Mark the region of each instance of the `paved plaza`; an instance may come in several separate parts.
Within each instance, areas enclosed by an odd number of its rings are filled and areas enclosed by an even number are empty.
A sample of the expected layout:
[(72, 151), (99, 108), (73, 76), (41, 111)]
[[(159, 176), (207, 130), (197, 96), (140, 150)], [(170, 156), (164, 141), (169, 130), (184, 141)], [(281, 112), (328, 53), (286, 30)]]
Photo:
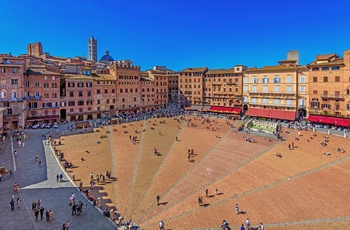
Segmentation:
[[(99, 182), (91, 191), (94, 198), (100, 197), (102, 201), (99, 209), (116, 208), (125, 221), (130, 219), (144, 229), (159, 229), (159, 221), (163, 220), (166, 229), (219, 229), (223, 219), (230, 223), (231, 229), (238, 229), (247, 218), (251, 219), (252, 229), (257, 229), (261, 221), (267, 229), (348, 229), (350, 221), (350, 208), (344, 204), (350, 201), (347, 189), (349, 185), (350, 149), (350, 140), (341, 135), (329, 135), (326, 147), (319, 144), (325, 140), (324, 133), (316, 132), (317, 136), (312, 136), (312, 131), (303, 131), (291, 130), (283, 135), (285, 141), (279, 141), (268, 135), (238, 132), (237, 128), (244, 121), (228, 121), (224, 119), (212, 118), (206, 119), (191, 116), (186, 119), (162, 118), (143, 120), (130, 123), (95, 128), (95, 132), (68, 131), (64, 125), (59, 130), (61, 145), (56, 146), (74, 166), (63, 172), (50, 146), (43, 144), (42, 134), (56, 130), (24, 130), (28, 135), (24, 148), (18, 148), (15, 139), (12, 146), (19, 152), (15, 160), (17, 169), (13, 176), (5, 175), (0, 183), (0, 200), (6, 204), (0, 208), (2, 213), (0, 220), (4, 229), (15, 227), (19, 229), (59, 229), (63, 223), (69, 220), (71, 224), (70, 229), (116, 229), (116, 224), (107, 218), (82, 195), (75, 187), (82, 181), (85, 188), (89, 187), (90, 175), (103, 174), (110, 170), (113, 179)], [(53, 222), (40, 221), (36, 222), (31, 207), (32, 202), (40, 198), (42, 205), (45, 209), (52, 209), (55, 214)], [(5, 164), (7, 169), (13, 168), (12, 157), (11, 140), (7, 139), (0, 153), (0, 159)], [(76, 199), (85, 203), (82, 216), (72, 216), (68, 202), (72, 193), (76, 193)], [(22, 198), (22, 207), (11, 211), (9, 203), (12, 195)], [(21, 185), (20, 193), (13, 193), (13, 184), (16, 180)], [(56, 182), (56, 174), (64, 174), (64, 182)], [(42, 164), (35, 163), (35, 154), (38, 154)], [(240, 208), (239, 216), (234, 212), (236, 203)], [(203, 196), (203, 203), (198, 205), (198, 196)], [(160, 204), (156, 203), (156, 195), (160, 195)], [(345, 153), (338, 152), (336, 148), (344, 148)], [(252, 143), (244, 140), (248, 138), (253, 138)], [(188, 150), (193, 151), (188, 160)], [(282, 157), (277, 157), (276, 152), (281, 153)], [(66, 177), (73, 178), (74, 173), (74, 182)], [(208, 188), (208, 197), (204, 192)]]

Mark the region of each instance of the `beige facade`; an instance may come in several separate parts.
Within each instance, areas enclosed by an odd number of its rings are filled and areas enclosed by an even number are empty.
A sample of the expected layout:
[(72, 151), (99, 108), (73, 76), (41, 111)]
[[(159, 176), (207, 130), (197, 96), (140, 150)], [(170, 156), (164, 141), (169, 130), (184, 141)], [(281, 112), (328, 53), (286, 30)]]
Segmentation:
[(251, 68), (244, 71), (243, 78), (243, 94), (245, 109), (253, 107), (268, 109), (298, 111), (305, 115), (306, 104), (307, 100), (307, 89), (308, 69), (304, 66), (297, 66), (295, 60), (294, 62), (288, 61), (281, 62), (276, 66), (268, 66), (261, 68)]

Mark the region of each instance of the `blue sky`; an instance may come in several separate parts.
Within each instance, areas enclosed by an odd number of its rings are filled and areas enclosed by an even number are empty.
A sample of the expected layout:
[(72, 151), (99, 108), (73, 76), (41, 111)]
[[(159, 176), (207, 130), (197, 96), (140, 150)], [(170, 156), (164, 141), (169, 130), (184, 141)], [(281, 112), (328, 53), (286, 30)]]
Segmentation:
[(350, 17), (347, 16), (350, 2), (345, 0), (324, 1), (298, 0), (291, 1), (261, 0), (218, 0), (214, 1), (184, 0), (130, 0), (126, 1), (112, 0), (67, 0), (53, 1), (35, 0), (29, 1), (1, 1), (0, 46), (0, 53), (11, 53), (15, 56), (26, 52), (27, 44), (38, 41), (42, 42), (44, 51), (52, 55), (68, 57), (87, 56), (87, 40), (93, 34), (98, 40), (98, 59), (102, 56), (107, 48), (115, 60), (130, 59), (144, 70), (151, 68), (155, 65), (164, 65), (176, 71), (189, 67), (230, 68), (237, 64), (243, 64), (251, 67), (277, 64), (278, 60), (286, 59), (286, 51), (295, 49), (300, 51), (300, 64), (306, 64), (314, 60), (316, 54), (335, 53), (342, 55), (343, 50), (350, 49)]

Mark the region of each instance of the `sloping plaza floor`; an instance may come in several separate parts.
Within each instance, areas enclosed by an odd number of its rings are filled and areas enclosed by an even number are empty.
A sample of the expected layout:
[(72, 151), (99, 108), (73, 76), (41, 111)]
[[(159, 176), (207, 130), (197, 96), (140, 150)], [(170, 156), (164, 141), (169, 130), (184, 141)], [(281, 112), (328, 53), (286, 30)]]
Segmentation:
[[(252, 223), (252, 229), (257, 229), (258, 223), (263, 222), (267, 229), (348, 229), (350, 221), (349, 208), (346, 204), (350, 201), (349, 191), (350, 140), (331, 134), (326, 147), (319, 144), (324, 140), (324, 134), (319, 132), (313, 140), (310, 131), (301, 131), (300, 137), (295, 130), (286, 136), (284, 141), (271, 140), (263, 136), (238, 132), (236, 128), (242, 121), (228, 123), (224, 120), (211, 118), (207, 122), (199, 117), (189, 117), (191, 121), (171, 118), (160, 118), (99, 128), (99, 132), (65, 136), (61, 137), (62, 145), (55, 147), (64, 152), (66, 159), (72, 162), (75, 167), (66, 171), (72, 177), (76, 177), (74, 182), (77, 186), (81, 180), (87, 187), (90, 180), (90, 172), (94, 175), (110, 171), (115, 179), (99, 183), (92, 191), (95, 198), (102, 197), (101, 209), (115, 207), (125, 219), (132, 219), (143, 229), (158, 229), (159, 220), (163, 220), (167, 229), (218, 229), (223, 219), (230, 223), (231, 229), (237, 229), (248, 217)], [(30, 197), (35, 197), (36, 190), (45, 195), (41, 196), (65, 204), (73, 188), (63, 188), (53, 179), (50, 192), (42, 187), (23, 190)], [(38, 166), (33, 164), (31, 158), (27, 163), (31, 173), (40, 173)], [(43, 178), (28, 182), (29, 188), (33, 184), (41, 183), (47, 178)], [(200, 195), (204, 197), (204, 205), (198, 207), (197, 200)], [(244, 137), (254, 137), (255, 143), (244, 141)], [(234, 207), (237, 203), (240, 208), (240, 214), (236, 216)], [(67, 207), (63, 204), (57, 213), (64, 213)], [(62, 198), (55, 195), (58, 190), (66, 190), (62, 194)], [(194, 151), (189, 162), (187, 153), (189, 149)], [(346, 149), (346, 153), (337, 153), (337, 147)], [(156, 205), (156, 195), (160, 195), (160, 205)], [(34, 223), (31, 218), (25, 218), (21, 221)], [(136, 144), (131, 141), (130, 136), (137, 139)], [(205, 189), (209, 190), (209, 196), (205, 197)], [(281, 158), (274, 155), (278, 152), (282, 154)], [(95, 213), (94, 217), (99, 218), (101, 213)], [(291, 143), (296, 147), (289, 151)], [(218, 194), (214, 193), (214, 188), (218, 188)], [(3, 212), (10, 212), (7, 206)], [(328, 157), (323, 152), (331, 152)], [(25, 202), (30, 205), (32, 199)], [(156, 147), (158, 154), (153, 154)], [(31, 156), (36, 155), (33, 150)]]

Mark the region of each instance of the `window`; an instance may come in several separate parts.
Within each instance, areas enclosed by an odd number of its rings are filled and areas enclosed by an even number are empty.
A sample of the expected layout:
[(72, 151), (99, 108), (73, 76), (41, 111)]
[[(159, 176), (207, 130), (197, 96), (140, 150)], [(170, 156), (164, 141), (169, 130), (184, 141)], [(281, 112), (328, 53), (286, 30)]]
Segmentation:
[(87, 96), (90, 97), (91, 97), (91, 93), (93, 93), (91, 91), (87, 91)]
[(319, 103), (317, 98), (313, 98), (311, 102), (311, 107), (317, 107), (318, 108), (319, 107)]
[(289, 99), (287, 99), (286, 102), (287, 107), (290, 107), (291, 105), (291, 100)]
[(100, 94), (100, 89), (97, 89), (97, 94)]
[(267, 103), (267, 99), (265, 98), (263, 98), (263, 104), (266, 105)]
[(55, 76), (52, 76), (52, 80), (55, 80)]
[(276, 99), (275, 97), (274, 101), (274, 105), (277, 106), (279, 105), (279, 99)]
[(108, 93), (108, 89), (105, 89), (104, 92), (106, 95)]
[(17, 73), (17, 68), (13, 68), (13, 73)]
[(268, 79), (269, 78), (265, 77), (262, 79), (262, 83), (268, 84), (266, 83), (268, 83)]
[(70, 91), (69, 94), (70, 97), (74, 97), (74, 92), (72, 91)]
[(263, 86), (263, 93), (267, 93), (268, 91), (268, 86)]
[(248, 83), (248, 78), (246, 77), (243, 78), (243, 83)]
[(134, 97), (134, 102), (136, 102), (136, 97)]
[(287, 76), (286, 79), (286, 83), (292, 83), (292, 77), (291, 76)]
[(287, 86), (286, 88), (286, 92), (289, 94), (292, 93), (292, 86)]
[(248, 86), (243, 86), (243, 90), (244, 92), (248, 91)]
[(279, 93), (279, 86), (274, 86), (274, 93)]
[(300, 86), (300, 91), (301, 93), (305, 93), (305, 91), (306, 87), (304, 86)]
[(323, 82), (328, 82), (328, 77), (326, 76), (323, 77)]
[(81, 106), (85, 105), (84, 104), (84, 101), (78, 101), (78, 105)]
[(97, 100), (97, 104), (100, 104), (100, 100)]
[(335, 82), (340, 82), (340, 76), (335, 76)]
[(35, 83), (35, 87), (39, 87), (40, 86), (39, 81), (36, 81)]
[(306, 106), (305, 105), (305, 99), (300, 99), (299, 105), (302, 107)]
[(317, 77), (313, 77), (313, 82), (317, 82)]
[(29, 81), (25, 81), (25, 87), (30, 87), (30, 82)]
[(79, 87), (84, 87), (84, 86), (83, 82), (78, 82), (77, 85)]
[(252, 92), (255, 93), (257, 92), (257, 87), (256, 86), (252, 86)]
[(306, 81), (306, 77), (305, 76), (301, 76), (300, 79), (300, 83), (305, 83)]
[(256, 104), (257, 103), (257, 99), (256, 98), (252, 98), (252, 104)]
[(74, 82), (68, 82), (68, 87), (75, 87), (75, 86)]
[(274, 83), (280, 83), (280, 78), (281, 77), (278, 76), (274, 77)]
[(339, 66), (334, 66), (333, 65), (332, 70), (339, 70), (340, 69)]
[(115, 93), (115, 89), (112, 89), (112, 93)]
[(253, 83), (256, 84), (258, 83), (258, 78), (256, 77), (253, 78)]
[(318, 67), (314, 67), (313, 66), (312, 71), (319, 71), (319, 68)]
[(68, 104), (68, 106), (75, 106), (75, 101), (69, 101)]
[(83, 97), (83, 92), (81, 91), (79, 91), (78, 94), (79, 97)]
[(87, 88), (91, 88), (92, 86), (92, 82), (87, 82), (86, 85)]
[(17, 85), (18, 83), (18, 79), (11, 79), (11, 84), (13, 85)]
[(328, 66), (324, 66), (323, 68), (322, 66), (322, 71), (328, 71), (329, 69), (329, 67)]

